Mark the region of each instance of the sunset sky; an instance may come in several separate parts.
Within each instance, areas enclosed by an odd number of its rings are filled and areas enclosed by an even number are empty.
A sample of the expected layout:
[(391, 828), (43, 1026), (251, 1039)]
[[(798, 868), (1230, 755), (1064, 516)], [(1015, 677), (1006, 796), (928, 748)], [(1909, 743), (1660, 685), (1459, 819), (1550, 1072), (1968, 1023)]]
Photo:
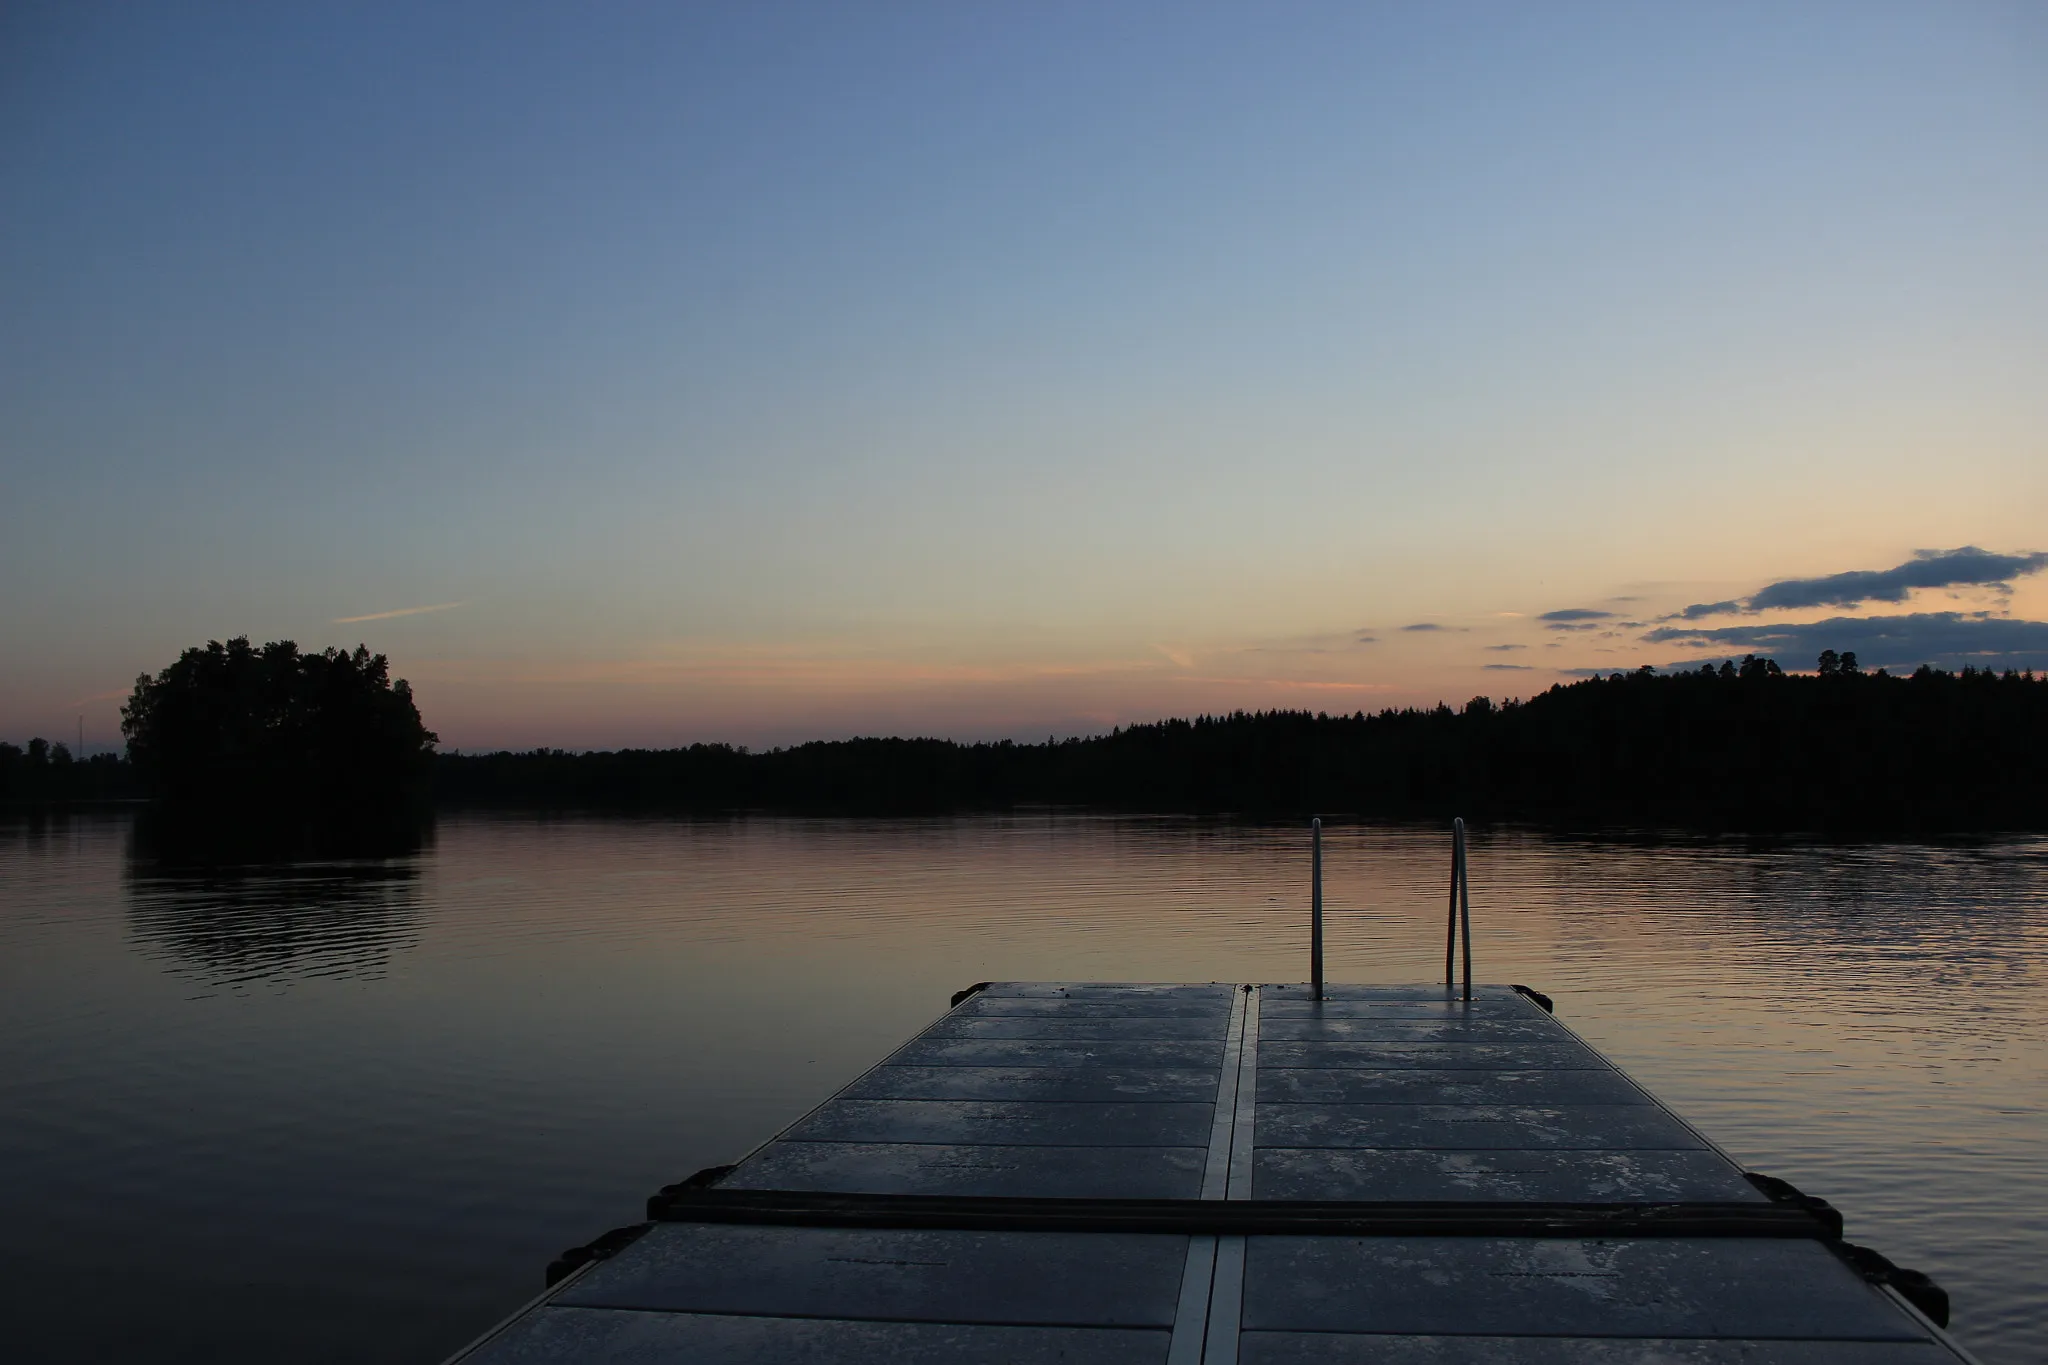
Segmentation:
[(1854, 648), (1867, 666), (2048, 663), (2048, 5), (2022, 3), (926, 4), (8, 4), (0, 18), (0, 735), (116, 741), (118, 700), (187, 645), (238, 635), (387, 652), (447, 748), (774, 743), (866, 733), (1039, 737), (1240, 706), (1341, 711), (1529, 694), (1584, 671)]

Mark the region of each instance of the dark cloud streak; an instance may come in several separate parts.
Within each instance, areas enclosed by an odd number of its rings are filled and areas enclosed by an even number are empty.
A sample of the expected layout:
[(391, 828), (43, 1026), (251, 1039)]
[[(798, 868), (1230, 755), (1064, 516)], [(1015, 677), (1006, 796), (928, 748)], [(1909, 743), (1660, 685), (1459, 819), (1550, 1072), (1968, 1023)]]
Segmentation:
[(1922, 551), (1903, 564), (1885, 571), (1851, 571), (1814, 579), (1786, 580), (1768, 585), (1749, 600), (1749, 611), (1827, 606), (1851, 606), (1864, 601), (1903, 602), (1912, 589), (1967, 585), (1985, 585), (2009, 589), (2010, 579), (2035, 572), (2048, 565), (2048, 553), (1999, 555), (1968, 545), (1948, 552)]
[(1739, 611), (1750, 613), (1829, 606), (1852, 607), (1864, 602), (1903, 603), (1913, 589), (1965, 586), (1983, 586), (2010, 592), (2012, 579), (2048, 569), (2048, 552), (1998, 554), (1971, 545), (1952, 550), (1916, 552), (1913, 558), (1890, 569), (1849, 571), (1815, 578), (1782, 580), (1768, 584), (1748, 599), (1694, 604), (1662, 619), (1687, 621)]

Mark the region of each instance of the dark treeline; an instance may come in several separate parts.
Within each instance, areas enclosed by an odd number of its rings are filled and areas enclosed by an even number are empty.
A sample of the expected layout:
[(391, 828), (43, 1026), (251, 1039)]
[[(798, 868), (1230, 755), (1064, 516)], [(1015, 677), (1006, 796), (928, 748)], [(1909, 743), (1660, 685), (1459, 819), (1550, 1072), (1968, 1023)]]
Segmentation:
[[(441, 754), (432, 760), (434, 804), (447, 806), (721, 811), (771, 809), (825, 813), (920, 813), (1050, 804), (1160, 813), (1504, 818), (1563, 823), (1667, 824), (1719, 829), (1896, 832), (2048, 828), (2048, 675), (1921, 669), (1909, 676), (1864, 673), (1830, 653), (1816, 675), (1786, 675), (1769, 658), (1662, 676), (1647, 669), (1554, 687), (1527, 701), (1334, 716), (1301, 712), (1245, 713), (1138, 725), (1099, 737), (1029, 744), (883, 738), (813, 743), (763, 752), (716, 744), (655, 751)], [(168, 796), (161, 751), (138, 764), (105, 753), (78, 761), (64, 745), (32, 740), (26, 748), (0, 742), (0, 803), (51, 804)], [(372, 775), (380, 791), (422, 789), (402, 768), (431, 741), (402, 691), (372, 658), (277, 656), (288, 672), (342, 678), (395, 738)], [(334, 755), (317, 786), (322, 822), (367, 805), (363, 781), (340, 771), (355, 740)], [(235, 807), (278, 801), (288, 781), (236, 781)], [(149, 701), (170, 704), (162, 677), (143, 681)]]
[(2048, 827), (2048, 675), (1921, 669), (1908, 677), (1866, 672), (1828, 652), (1817, 675), (1787, 675), (1769, 658), (1663, 675), (1648, 669), (1556, 686), (1527, 701), (1334, 716), (1301, 712), (1242, 713), (1133, 726), (1105, 736), (1034, 744), (963, 744), (931, 739), (853, 739), (754, 753), (727, 745), (578, 754), (559, 751), (438, 756), (436, 794), (440, 805), (903, 813), (1067, 803), (1128, 811), (1441, 818), (1452, 814), (1540, 821), (1685, 825), (1718, 829), (1896, 832)]
[(0, 803), (53, 804), (81, 803), (136, 799), (144, 795), (133, 768), (122, 756), (109, 753), (96, 754), (82, 759), (75, 757), (68, 746), (38, 737), (30, 740), (26, 747), (0, 741)]

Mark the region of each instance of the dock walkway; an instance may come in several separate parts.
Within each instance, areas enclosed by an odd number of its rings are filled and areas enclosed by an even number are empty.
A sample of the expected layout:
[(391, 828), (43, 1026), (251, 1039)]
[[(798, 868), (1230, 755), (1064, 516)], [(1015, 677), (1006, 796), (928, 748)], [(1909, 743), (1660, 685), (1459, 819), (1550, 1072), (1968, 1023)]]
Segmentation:
[(1840, 1218), (1823, 1203), (1745, 1171), (1516, 987), (1476, 987), (1469, 1003), (1443, 987), (1329, 986), (1320, 1002), (1302, 985), (997, 983), (971, 989), (937, 1022), (743, 1161), (668, 1188), (650, 1200), (650, 1221), (569, 1256), (547, 1295), (456, 1358), (469, 1365), (543, 1361), (1072, 1365), (1227, 1365), (1632, 1362), (1696, 1365), (1928, 1365), (1969, 1360), (1907, 1297), (1943, 1316), (1931, 1287), (1840, 1240)]

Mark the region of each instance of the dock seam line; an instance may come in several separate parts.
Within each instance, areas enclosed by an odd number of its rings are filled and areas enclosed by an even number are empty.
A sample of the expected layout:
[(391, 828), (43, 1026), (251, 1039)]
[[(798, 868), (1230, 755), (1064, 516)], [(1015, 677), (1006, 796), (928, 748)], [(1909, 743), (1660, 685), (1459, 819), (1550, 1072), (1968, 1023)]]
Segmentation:
[(1229, 1170), (1235, 1124), (1237, 1119), (1243, 1033), (1252, 992), (1234, 985), (1232, 1010), (1226, 1025), (1223, 1051), (1219, 1061), (1217, 1094), (1215, 1099), (1207, 1158), (1199, 1197), (1205, 1199), (1227, 1198)]
[(1247, 1240), (1244, 1236), (1230, 1235), (1217, 1238), (1216, 1267), (1210, 1300), (1205, 1344), (1201, 1360), (1203, 1365), (1238, 1365), (1246, 1262)]
[(1191, 1237), (1176, 1314), (1169, 1341), (1166, 1365), (1202, 1365), (1218, 1238), (1205, 1234)]
[(1230, 1145), (1229, 1172), (1226, 1198), (1245, 1199), (1252, 1197), (1253, 1160), (1257, 1096), (1257, 1078), (1262, 987), (1255, 987), (1244, 993), (1245, 1005), (1242, 1037), (1240, 1042)]
[[(1247, 1200), (1252, 1197), (1260, 1018), (1263, 987), (1253, 986), (1242, 993), (1245, 1003), (1232, 1117), (1226, 1199)], [(1212, 1279), (1201, 1365), (1238, 1365), (1248, 1243), (1244, 1235), (1225, 1235), (1217, 1238), (1215, 1270)]]
[[(1232, 986), (1232, 1005), (1225, 1031), (1209, 1143), (1199, 1198), (1218, 1201), (1228, 1196), (1230, 1161), (1238, 1109), (1243, 1029), (1253, 991), (1240, 983)], [(1219, 1238), (1211, 1233), (1190, 1236), (1180, 1295), (1168, 1350), (1167, 1365), (1206, 1365), (1206, 1352)]]

